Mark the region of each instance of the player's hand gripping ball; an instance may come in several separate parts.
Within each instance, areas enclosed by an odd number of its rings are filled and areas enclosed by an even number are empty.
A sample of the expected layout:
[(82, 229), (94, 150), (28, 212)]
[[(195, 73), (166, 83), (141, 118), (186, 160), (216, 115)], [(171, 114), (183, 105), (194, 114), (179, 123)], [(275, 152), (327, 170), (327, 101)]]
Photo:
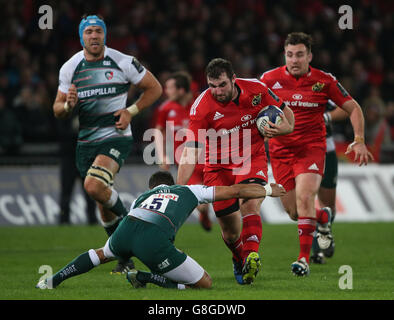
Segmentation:
[(277, 107), (273, 105), (268, 105), (263, 108), (258, 114), (256, 120), (256, 125), (259, 131), (263, 136), (265, 133), (264, 127), (268, 126), (271, 127), (268, 122), (269, 121), (270, 121), (276, 125), (278, 125), (281, 123), (282, 119), (279, 114), (283, 114), (283, 111)]

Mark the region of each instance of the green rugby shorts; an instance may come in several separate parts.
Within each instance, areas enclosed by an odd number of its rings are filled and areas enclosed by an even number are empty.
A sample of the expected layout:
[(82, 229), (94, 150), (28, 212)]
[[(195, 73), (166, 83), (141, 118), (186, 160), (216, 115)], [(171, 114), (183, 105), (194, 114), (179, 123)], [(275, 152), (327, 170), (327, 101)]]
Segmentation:
[(111, 158), (118, 163), (119, 169), (123, 166), (124, 162), (130, 153), (133, 140), (132, 138), (112, 138), (114, 139), (103, 140), (105, 141), (94, 143), (78, 143), (76, 149), (76, 165), (80, 174), (82, 178), (85, 178), (88, 170), (93, 163), (95, 159), (98, 155), (105, 155)]
[(109, 240), (109, 248), (115, 256), (125, 259), (135, 256), (149, 268), (154, 273), (164, 274), (174, 269), (183, 263), (186, 259), (187, 255), (179, 250), (175, 247), (169, 233), (164, 232), (161, 228), (154, 224), (147, 222), (129, 216), (125, 216)]

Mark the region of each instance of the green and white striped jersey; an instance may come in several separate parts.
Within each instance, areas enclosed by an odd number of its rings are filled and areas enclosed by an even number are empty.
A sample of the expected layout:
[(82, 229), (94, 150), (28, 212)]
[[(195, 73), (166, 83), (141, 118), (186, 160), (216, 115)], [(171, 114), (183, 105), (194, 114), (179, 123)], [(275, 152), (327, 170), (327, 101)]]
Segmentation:
[[(336, 150), (335, 145), (333, 134), (333, 126), (331, 122), (329, 122), (325, 121), (326, 131), (326, 152), (331, 152)], [(334, 110), (336, 107), (335, 103), (330, 99), (329, 99), (326, 105), (326, 111), (324, 112), (328, 112)]]
[(165, 185), (161, 185), (145, 192), (134, 201), (128, 214), (134, 217), (157, 225), (174, 236), (179, 229), (191, 214), (198, 204), (205, 203), (213, 203), (215, 195), (215, 187), (209, 187), (202, 185), (186, 185), (188, 186), (176, 185), (171, 186)]
[(130, 84), (136, 85), (140, 82), (146, 73), (146, 69), (132, 56), (126, 55), (116, 50), (106, 47), (105, 46), (104, 57), (101, 61), (89, 62), (85, 60), (83, 50), (78, 52), (65, 63), (60, 70), (59, 77), (59, 91), (66, 94), (73, 83), (77, 88), (78, 96), (79, 120), (80, 126), (79, 130), (78, 143), (90, 143), (99, 142), (111, 138), (116, 138), (120, 137), (131, 138), (132, 135), (130, 125), (124, 130), (115, 129), (115, 118), (113, 115), (117, 110), (125, 108)]

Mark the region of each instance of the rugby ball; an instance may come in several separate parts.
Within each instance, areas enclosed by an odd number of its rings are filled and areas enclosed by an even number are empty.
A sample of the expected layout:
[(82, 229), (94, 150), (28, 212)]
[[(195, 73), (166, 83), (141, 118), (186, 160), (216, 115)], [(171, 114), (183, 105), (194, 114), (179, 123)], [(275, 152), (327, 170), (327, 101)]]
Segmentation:
[(261, 109), (258, 114), (256, 120), (256, 125), (259, 131), (263, 136), (265, 132), (264, 127), (269, 126), (268, 121), (270, 121), (276, 125), (278, 125), (281, 123), (282, 119), (279, 114), (283, 114), (283, 111), (279, 108), (273, 105), (268, 105)]

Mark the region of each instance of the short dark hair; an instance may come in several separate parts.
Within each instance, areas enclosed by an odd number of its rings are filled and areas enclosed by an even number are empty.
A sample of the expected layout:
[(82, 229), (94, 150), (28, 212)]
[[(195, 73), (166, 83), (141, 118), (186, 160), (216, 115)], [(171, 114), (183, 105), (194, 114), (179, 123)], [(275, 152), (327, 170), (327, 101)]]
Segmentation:
[(313, 43), (313, 40), (311, 36), (310, 35), (303, 32), (293, 32), (289, 34), (288, 34), (284, 44), (284, 47), (288, 47), (286, 46), (291, 45), (304, 44), (307, 49), (308, 52), (311, 52), (311, 48)]
[(220, 58), (216, 58), (212, 60), (208, 63), (208, 64), (205, 71), (207, 77), (214, 79), (218, 79), (223, 72), (225, 72), (230, 80), (231, 79), (232, 79), (235, 73), (234, 72), (233, 67), (230, 61)]
[(191, 83), (191, 78), (190, 74), (185, 71), (178, 71), (173, 73), (167, 78), (170, 79), (174, 79), (176, 87), (179, 89), (183, 88), (186, 92), (189, 92), (190, 91)]
[(149, 188), (151, 189), (161, 184), (170, 185), (174, 185), (175, 183), (173, 177), (170, 172), (166, 171), (158, 171), (153, 174), (152, 175), (149, 180)]

